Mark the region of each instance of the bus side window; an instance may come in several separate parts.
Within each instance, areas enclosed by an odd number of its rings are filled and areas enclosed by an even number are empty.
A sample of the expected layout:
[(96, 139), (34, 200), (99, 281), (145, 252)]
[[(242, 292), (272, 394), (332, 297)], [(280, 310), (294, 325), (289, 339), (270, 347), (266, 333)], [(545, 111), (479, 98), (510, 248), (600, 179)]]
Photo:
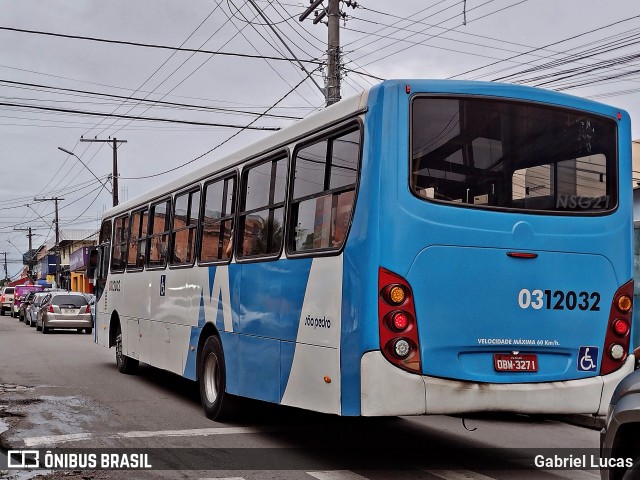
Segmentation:
[(204, 206), (201, 216), (202, 229), (200, 251), (200, 262), (204, 263), (230, 260), (233, 249), (233, 236), (235, 205), (235, 194), (236, 176), (226, 177), (205, 185), (204, 194)]
[(149, 236), (147, 240), (148, 262), (148, 267), (162, 267), (166, 266), (168, 254), (168, 243), (170, 222), (169, 217), (171, 209), (171, 204), (170, 200), (166, 200), (152, 205), (150, 209), (149, 220)]
[(174, 203), (173, 225), (171, 235), (171, 265), (193, 265), (195, 257), (196, 240), (200, 201), (200, 189), (176, 195)]
[(114, 232), (112, 245), (111, 268), (112, 271), (124, 271), (127, 261), (127, 249), (129, 238), (129, 215), (125, 215), (115, 219), (114, 226)]
[(111, 220), (103, 220), (100, 231), (99, 242), (100, 245), (105, 244), (111, 244), (112, 234), (112, 230), (111, 232), (112, 227)]
[(128, 255), (127, 268), (130, 269), (141, 269), (145, 265), (148, 210), (145, 208), (144, 210), (140, 210), (132, 213), (130, 223), (130, 234)]
[(240, 210), (238, 240), (241, 246), (236, 253), (239, 258), (248, 257), (276, 256), (281, 250), (283, 238), (284, 205), (287, 174), (287, 156), (279, 156), (274, 159), (247, 168), (243, 173), (243, 195)]
[(294, 158), (294, 172), (291, 217), (293, 226), (290, 230), (289, 248), (294, 252), (301, 253), (319, 250), (341, 249), (348, 232), (355, 200), (355, 189), (357, 181), (360, 150), (360, 129), (353, 130), (307, 145), (297, 151)]

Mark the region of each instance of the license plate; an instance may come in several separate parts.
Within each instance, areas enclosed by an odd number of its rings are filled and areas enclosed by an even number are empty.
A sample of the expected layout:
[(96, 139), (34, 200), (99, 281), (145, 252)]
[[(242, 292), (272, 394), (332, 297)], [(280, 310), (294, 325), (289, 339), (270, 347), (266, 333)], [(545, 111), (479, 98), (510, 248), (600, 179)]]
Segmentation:
[(71, 314), (76, 314), (76, 310), (74, 309), (62, 309), (62, 313), (64, 314), (73, 315)]
[(494, 354), (494, 367), (497, 372), (538, 372), (538, 362), (537, 355), (533, 354)]

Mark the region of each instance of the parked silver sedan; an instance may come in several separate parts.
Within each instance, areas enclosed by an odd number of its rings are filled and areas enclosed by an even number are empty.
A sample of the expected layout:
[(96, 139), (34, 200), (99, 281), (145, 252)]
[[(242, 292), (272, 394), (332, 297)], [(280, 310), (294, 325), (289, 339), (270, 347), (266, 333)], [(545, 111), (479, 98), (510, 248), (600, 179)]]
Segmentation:
[(50, 296), (41, 307), (36, 319), (36, 329), (41, 330), (44, 334), (48, 333), (52, 329), (76, 329), (80, 331), (84, 330), (88, 334), (92, 333), (93, 329), (93, 319), (90, 306), (85, 295), (77, 292), (50, 292)]
[(37, 315), (44, 301), (50, 296), (50, 292), (37, 292), (34, 296), (31, 303), (27, 308), (25, 314), (25, 324), (26, 324), (32, 327), (36, 326)]

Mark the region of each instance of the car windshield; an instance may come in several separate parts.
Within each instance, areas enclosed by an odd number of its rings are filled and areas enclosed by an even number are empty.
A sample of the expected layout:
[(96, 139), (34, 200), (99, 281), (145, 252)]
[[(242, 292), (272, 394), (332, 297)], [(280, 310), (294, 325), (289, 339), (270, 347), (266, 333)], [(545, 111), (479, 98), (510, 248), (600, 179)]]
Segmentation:
[(87, 306), (87, 301), (85, 297), (81, 295), (55, 295), (51, 301), (52, 305), (63, 306), (72, 305), (76, 307)]

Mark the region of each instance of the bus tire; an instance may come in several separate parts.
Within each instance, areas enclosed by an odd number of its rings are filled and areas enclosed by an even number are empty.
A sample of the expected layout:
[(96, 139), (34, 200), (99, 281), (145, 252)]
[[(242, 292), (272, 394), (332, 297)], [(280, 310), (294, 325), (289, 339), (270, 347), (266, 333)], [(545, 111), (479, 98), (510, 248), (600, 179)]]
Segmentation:
[(138, 360), (127, 356), (123, 354), (122, 337), (121, 329), (118, 324), (116, 334), (116, 361), (119, 372), (126, 374), (133, 374), (137, 369), (139, 364)]
[(201, 401), (205, 414), (210, 420), (224, 421), (233, 417), (237, 406), (237, 398), (231, 395), (226, 392), (226, 371), (224, 358), (221, 341), (218, 336), (210, 336), (205, 342), (203, 346), (198, 367), (199, 371), (199, 385)]

